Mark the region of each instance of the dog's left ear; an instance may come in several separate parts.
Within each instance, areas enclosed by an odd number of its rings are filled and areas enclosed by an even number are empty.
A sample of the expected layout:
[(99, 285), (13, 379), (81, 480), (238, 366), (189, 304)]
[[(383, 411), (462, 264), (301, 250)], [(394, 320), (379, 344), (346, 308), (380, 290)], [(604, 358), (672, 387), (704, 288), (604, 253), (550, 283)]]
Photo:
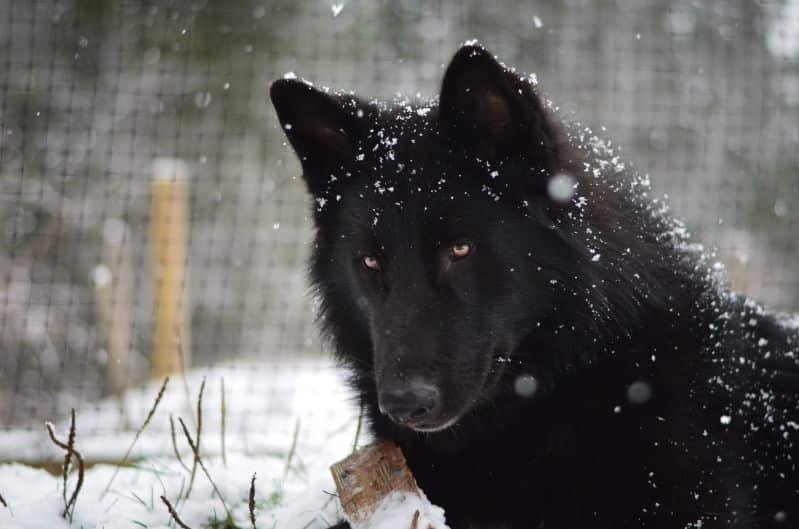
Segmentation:
[(316, 196), (322, 195), (331, 181), (330, 176), (345, 172), (348, 166), (354, 161), (356, 145), (361, 135), (361, 130), (364, 126), (364, 111), (359, 102), (353, 97), (331, 94), (313, 88), (310, 84), (294, 79), (281, 79), (273, 83), (270, 90), (270, 95), (280, 122), (300, 161), (303, 168), (303, 175), (310, 193)]
[(533, 90), (531, 83), (503, 66), (482, 46), (474, 44), (466, 44), (456, 53), (445, 73), (440, 96), (439, 125), (446, 137), (453, 138), (465, 148), (476, 152), (478, 157), (488, 160), (499, 160), (516, 155), (530, 158), (534, 162), (541, 162), (540, 167), (549, 169), (546, 159), (552, 156), (555, 148), (555, 132), (540, 100)]

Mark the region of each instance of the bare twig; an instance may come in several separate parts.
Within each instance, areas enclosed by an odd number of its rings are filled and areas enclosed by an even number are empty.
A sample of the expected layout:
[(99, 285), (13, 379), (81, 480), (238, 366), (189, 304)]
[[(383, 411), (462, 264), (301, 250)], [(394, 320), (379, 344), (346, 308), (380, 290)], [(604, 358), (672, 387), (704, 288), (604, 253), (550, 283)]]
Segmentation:
[(216, 494), (219, 498), (227, 514), (228, 518), (232, 517), (226, 501), (207, 469), (201, 457), (200, 458), (199, 447), (192, 440), (184, 421), (180, 418), (177, 418), (182, 428), (188, 442), (194, 454), (196, 462), (199, 466), (212, 486)]
[(122, 459), (121, 463), (117, 465), (108, 483), (101, 494), (99, 499), (103, 499), (110, 489), (116, 477), (121, 466), (124, 466), (134, 447), (141, 435), (148, 425), (154, 415), (167, 387), (169, 381), (169, 377), (166, 377), (145, 420), (141, 426), (137, 431), (131, 443), (128, 447)]
[(222, 460), (224, 465), (227, 466), (226, 447), (225, 439), (226, 421), (226, 413), (225, 390), (225, 386), (224, 377), (221, 377), (221, 433), (220, 431), (221, 439), (221, 446)]
[(166, 506), (172, 519), (183, 529), (191, 529), (191, 527), (181, 520), (174, 508), (167, 498), (164, 496), (160, 496), (161, 500)]
[(71, 418), (70, 427), (68, 435), (67, 446), (63, 466), (63, 487), (62, 494), (65, 505), (67, 504), (67, 492), (68, 476), (71, 464), (72, 454), (74, 450), (74, 445), (76, 432), (75, 425), (74, 408), (71, 413)]
[(419, 515), (420, 517), (420, 512), (417, 508), (414, 513), (410, 527), (410, 529), (417, 529), (418, 525)]
[[(6, 501), (3, 497), (1, 493), (0, 495), (0, 504), (4, 505), (3, 506), (3, 507), (8, 508), (8, 505)], [(253, 483), (254, 485), (254, 481), (255, 477), (253, 477)]]
[(298, 438), (300, 427), (300, 419), (298, 418), (295, 425), (292, 438), (292, 442), (287, 458), (282, 482), (284, 482), (287, 478), (296, 450)]
[(176, 457), (181, 466), (189, 473), (191, 471), (187, 465), (184, 462), (181, 455), (177, 445), (174, 420), (173, 416), (170, 414), (169, 420), (170, 424), (170, 432), (173, 449)]
[[(83, 485), (84, 477), (84, 461), (80, 453), (74, 447), (74, 440), (76, 425), (76, 416), (74, 408), (71, 411), (70, 435), (68, 439), (72, 438), (72, 445), (61, 441), (56, 437), (52, 423), (46, 423), (45, 425), (51, 440), (59, 447), (67, 451), (72, 451), (72, 456), (78, 461), (78, 479), (74, 490), (69, 500), (65, 500), (65, 508), (61, 516), (65, 518), (69, 517), (72, 522), (72, 517), (78, 496)], [(67, 469), (63, 470), (66, 474)]]
[(256, 474), (253, 474), (250, 487), (249, 494), (249, 499), (248, 503), (250, 519), (252, 529), (256, 529), (255, 504), (255, 488)]

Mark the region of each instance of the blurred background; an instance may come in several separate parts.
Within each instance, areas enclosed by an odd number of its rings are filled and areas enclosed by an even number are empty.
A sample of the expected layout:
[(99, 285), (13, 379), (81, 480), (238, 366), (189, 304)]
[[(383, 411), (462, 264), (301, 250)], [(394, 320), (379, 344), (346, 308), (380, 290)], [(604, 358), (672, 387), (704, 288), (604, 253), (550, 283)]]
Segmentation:
[[(510, 2), (391, 0), (267, 0), (207, 1), (0, 0), (0, 428), (41, 428), (41, 420), (58, 418), (167, 371), (238, 362), (290, 362), (323, 354), (306, 285), (304, 264), (310, 238), (309, 207), (298, 165), (279, 128), (267, 96), (268, 83), (291, 72), (322, 85), (388, 98), (397, 94), (435, 96), (445, 66), (461, 42), (476, 37), (508, 64), (537, 76), (541, 91), (557, 103), (564, 115), (603, 131), (621, 147), (624, 159), (651, 177), (656, 192), (668, 194), (676, 214), (685, 219), (696, 240), (716, 249), (734, 287), (780, 310), (799, 310), (799, 0), (582, 0)], [(253, 388), (269, 385), (261, 370)]]

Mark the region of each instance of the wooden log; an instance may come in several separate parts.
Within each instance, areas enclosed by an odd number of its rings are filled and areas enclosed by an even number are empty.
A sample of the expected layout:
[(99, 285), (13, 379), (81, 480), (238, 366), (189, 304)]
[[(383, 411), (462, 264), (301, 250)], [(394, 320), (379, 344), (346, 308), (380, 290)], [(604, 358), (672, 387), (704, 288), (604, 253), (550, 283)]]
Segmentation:
[(339, 496), (340, 502), (347, 518), (353, 524), (363, 524), (371, 518), (382, 500), (392, 492), (401, 491), (420, 496), (416, 482), (399, 447), (394, 443), (387, 441), (381, 441), (358, 450), (345, 459), (331, 466), (331, 471)]

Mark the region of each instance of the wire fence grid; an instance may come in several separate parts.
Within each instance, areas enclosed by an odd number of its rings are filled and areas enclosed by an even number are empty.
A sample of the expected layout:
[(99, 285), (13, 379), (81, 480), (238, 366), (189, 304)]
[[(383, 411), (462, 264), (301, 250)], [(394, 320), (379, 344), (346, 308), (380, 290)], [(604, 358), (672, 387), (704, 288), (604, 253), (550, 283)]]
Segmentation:
[[(179, 296), (180, 311), (170, 316), (170, 329), (179, 325), (184, 368), (234, 362), (288, 362), (325, 353), (313, 325), (313, 302), (307, 291), (304, 262), (311, 236), (310, 209), (296, 159), (285, 141), (267, 97), (268, 83), (289, 72), (324, 85), (388, 99), (398, 93), (434, 96), (449, 58), (463, 41), (476, 37), (508, 64), (537, 76), (541, 91), (557, 103), (563, 115), (604, 131), (621, 147), (623, 157), (650, 176), (657, 192), (664, 193), (699, 241), (716, 248), (734, 287), (780, 310), (799, 309), (799, 17), (799, 0), (567, 0), (563, 2), (399, 1), (195, 0), (0, 0), (0, 427), (40, 428), (42, 419), (62, 416), (71, 406), (84, 407), (151, 376), (164, 296)], [(183, 197), (184, 209), (157, 213), (158, 182), (180, 181), (167, 195)], [(159, 237), (186, 241), (175, 272), (174, 254), (156, 257)], [(163, 293), (171, 269), (180, 289)], [(253, 392), (269, 382), (252, 378)]]

